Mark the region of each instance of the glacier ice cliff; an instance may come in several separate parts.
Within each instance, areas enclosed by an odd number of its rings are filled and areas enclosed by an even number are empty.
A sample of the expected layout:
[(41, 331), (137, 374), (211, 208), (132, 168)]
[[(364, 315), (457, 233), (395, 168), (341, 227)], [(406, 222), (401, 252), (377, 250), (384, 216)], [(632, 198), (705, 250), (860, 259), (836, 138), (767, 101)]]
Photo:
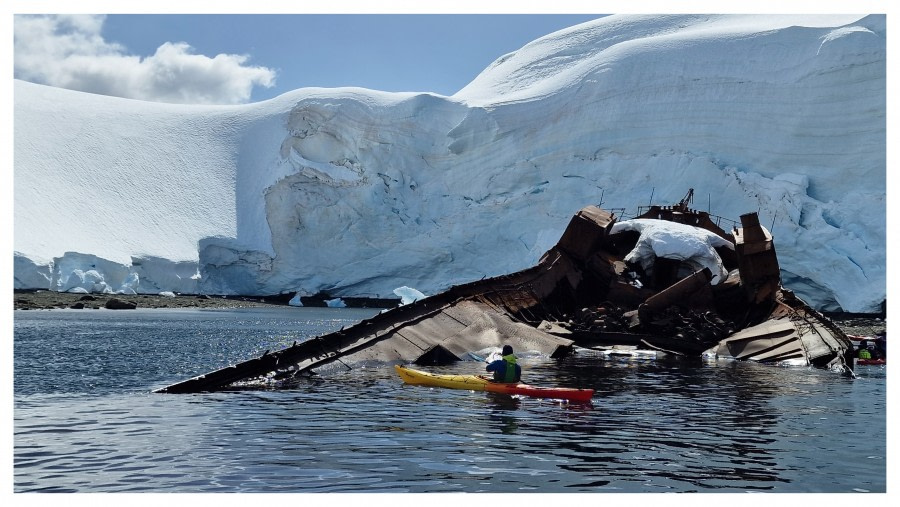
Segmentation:
[(754, 210), (774, 235), (785, 286), (820, 310), (878, 311), (886, 296), (886, 16), (616, 15), (555, 32), (499, 58), (457, 94), (390, 93), (358, 88), (303, 88), (264, 102), (239, 106), (191, 106), (153, 103), (93, 95), (15, 81), (14, 251), (15, 287), (148, 293), (166, 291), (227, 294), (325, 293), (331, 297), (393, 297), (393, 289), (407, 285), (430, 295), (452, 285), (531, 267), (556, 241), (572, 215), (588, 203), (611, 208), (675, 202), (694, 187), (698, 207), (732, 219)]

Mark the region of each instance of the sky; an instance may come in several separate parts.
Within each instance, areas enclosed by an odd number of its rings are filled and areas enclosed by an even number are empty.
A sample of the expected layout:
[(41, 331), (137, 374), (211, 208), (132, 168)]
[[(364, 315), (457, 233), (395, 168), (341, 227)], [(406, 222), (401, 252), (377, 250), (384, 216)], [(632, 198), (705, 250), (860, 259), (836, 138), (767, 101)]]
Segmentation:
[[(151, 101), (182, 103), (233, 104), (261, 101), (299, 88), (353, 86), (393, 92), (431, 92), (449, 96), (461, 89), (497, 58), (551, 32), (601, 17), (605, 12), (672, 12), (672, 6), (664, 2), (575, 2), (568, 0), (541, 3), (524, 1), (510, 4), (461, 0), (454, 2), (434, 1), (424, 8), (417, 2), (382, 2), (374, 9), (365, 2), (333, 1), (320, 13), (303, 4), (306, 13), (287, 14), (284, 5), (261, 0), (227, 15), (228, 6), (211, 7), (195, 0), (142, 2), (123, 8), (122, 2), (92, 1), (79, 2), (76, 12), (64, 2), (11, 0), (4, 2), (12, 15), (14, 77), (42, 84)], [(846, 11), (849, 4), (867, 13), (866, 2), (825, 2), (816, 3), (819, 12)], [(704, 2), (678, 2), (679, 11), (703, 10)], [(764, 2), (754, 4), (753, 10), (776, 11), (782, 10)], [(707, 12), (722, 12), (722, 6), (707, 7)], [(739, 12), (749, 10), (738, 1)]]
[(251, 97), (252, 101), (268, 98), (302, 87), (330, 87), (355, 86), (394, 92), (416, 91), (451, 95), (466, 85), (495, 59), (548, 33), (600, 17), (589, 15), (405, 15), (399, 14), (345, 15), (197, 15), (109, 16), (102, 32), (106, 40), (119, 42), (139, 55), (153, 54), (160, 41), (183, 41), (191, 45), (197, 53), (210, 56), (222, 53), (250, 55), (244, 66), (262, 67), (275, 73), (272, 87), (255, 85)]
[(597, 18), (603, 15), (519, 14), (469, 15), (457, 14), (149, 14), (81, 15), (16, 15), (14, 22), (14, 78), (88, 92), (162, 102), (230, 104), (262, 101), (298, 88), (353, 86), (395, 92), (412, 91), (454, 95), (497, 58), (549, 33)]

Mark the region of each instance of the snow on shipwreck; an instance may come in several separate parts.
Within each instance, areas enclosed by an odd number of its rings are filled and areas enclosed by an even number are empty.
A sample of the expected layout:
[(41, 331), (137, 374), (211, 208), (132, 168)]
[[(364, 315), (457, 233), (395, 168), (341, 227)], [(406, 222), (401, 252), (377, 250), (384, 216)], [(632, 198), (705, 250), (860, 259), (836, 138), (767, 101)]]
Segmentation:
[(445, 364), (466, 359), (467, 354), (508, 343), (518, 350), (534, 351), (555, 358), (574, 353), (639, 353), (644, 351), (691, 358), (709, 357), (824, 368), (851, 374), (852, 343), (841, 329), (782, 286), (773, 237), (753, 212), (740, 216), (740, 223), (690, 208), (693, 189), (675, 206), (642, 206), (631, 220), (619, 220), (624, 211), (587, 206), (573, 216), (557, 244), (544, 254), (536, 266), (514, 273), (455, 286), (449, 290), (384, 312), (345, 329), (312, 338), (277, 351), (162, 388), (155, 392), (188, 393), (252, 386), (277, 385), (330, 368), (351, 368), (359, 364)]

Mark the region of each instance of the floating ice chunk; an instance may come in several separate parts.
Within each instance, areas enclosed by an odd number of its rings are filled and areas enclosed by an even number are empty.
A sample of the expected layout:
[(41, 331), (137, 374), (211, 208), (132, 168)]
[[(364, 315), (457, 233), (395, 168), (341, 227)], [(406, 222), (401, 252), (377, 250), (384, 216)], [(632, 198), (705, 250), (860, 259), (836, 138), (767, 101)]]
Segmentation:
[(298, 292), (292, 297), (288, 303), (290, 306), (301, 307), (303, 306), (301, 299), (300, 293)]
[(176, 297), (175, 293), (170, 291), (161, 291), (163, 292), (159, 292), (159, 296), (167, 297), (171, 297), (172, 298)]
[(342, 308), (346, 307), (346, 305), (344, 301), (340, 298), (337, 298), (329, 300), (326, 301), (326, 305), (331, 308)]
[(393, 290), (393, 293), (401, 298), (401, 305), (405, 305), (417, 301), (426, 297), (423, 293), (415, 289), (406, 286), (402, 286)]

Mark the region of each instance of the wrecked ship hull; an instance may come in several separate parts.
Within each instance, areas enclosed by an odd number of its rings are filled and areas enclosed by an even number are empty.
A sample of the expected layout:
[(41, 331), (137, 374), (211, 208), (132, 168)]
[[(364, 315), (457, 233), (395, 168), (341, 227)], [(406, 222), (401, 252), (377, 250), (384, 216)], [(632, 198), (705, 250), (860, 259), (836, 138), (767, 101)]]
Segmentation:
[[(670, 221), (706, 230), (725, 240), (716, 252), (727, 275), (719, 284), (711, 285), (712, 272), (705, 268), (683, 277), (679, 273), (685, 262), (657, 259), (653, 271), (639, 276), (644, 282), (638, 290), (626, 275), (629, 268), (621, 259), (637, 241), (634, 237), (616, 237), (613, 214), (597, 209), (586, 208), (573, 217), (592, 223), (605, 233), (592, 240), (592, 248), (578, 251), (570, 247), (601, 280), (597, 287), (601, 292), (609, 279), (606, 300), (626, 306), (617, 313), (626, 322), (616, 325), (584, 326), (584, 320), (568, 327), (577, 331), (576, 343), (581, 346), (615, 346), (625, 344), (639, 349), (648, 348), (678, 355), (701, 355), (765, 363), (812, 366), (850, 372), (852, 345), (846, 334), (831, 321), (781, 286), (780, 271), (772, 236), (760, 223), (756, 213), (745, 214), (729, 233), (717, 226), (721, 219), (687, 207), (686, 199), (674, 206), (652, 206), (636, 219)], [(583, 224), (578, 227), (583, 231), (591, 228)], [(600, 308), (616, 307), (605, 303)], [(613, 267), (613, 275), (604, 265)], [(607, 262), (598, 262), (598, 256)]]
[(444, 364), (465, 359), (468, 353), (510, 344), (518, 350), (530, 350), (552, 357), (562, 357), (572, 352), (574, 341), (541, 330), (515, 317), (518, 311), (523, 311), (539, 302), (539, 296), (531, 292), (531, 288), (547, 285), (550, 280), (541, 264), (528, 270), (514, 274), (454, 287), (443, 293), (386, 311), (347, 328), (294, 344), (290, 347), (255, 358), (162, 388), (156, 392), (181, 393), (210, 391), (261, 380), (266, 383), (287, 380), (334, 367), (346, 367), (361, 363), (408, 364)]
[(848, 355), (853, 349), (848, 337), (836, 326), (780, 285), (779, 269), (772, 238), (753, 213), (741, 217), (741, 225), (726, 233), (707, 213), (690, 210), (684, 200), (675, 206), (651, 206), (636, 219), (675, 223), (714, 233), (719, 274), (683, 260), (658, 257), (649, 265), (626, 260), (642, 236), (634, 231), (617, 227), (618, 218), (613, 212), (594, 206), (585, 207), (571, 219), (558, 244), (549, 250), (536, 266), (519, 272), (456, 286), (444, 292), (384, 312), (345, 329), (296, 343), (286, 348), (162, 388), (156, 392), (178, 393), (211, 391), (248, 383), (285, 381), (330, 368), (375, 363), (445, 364), (467, 358), (467, 354), (510, 344), (515, 350), (532, 351), (551, 357), (563, 357), (578, 348), (652, 350), (685, 357), (715, 356), (768, 363), (800, 364), (849, 371)]

